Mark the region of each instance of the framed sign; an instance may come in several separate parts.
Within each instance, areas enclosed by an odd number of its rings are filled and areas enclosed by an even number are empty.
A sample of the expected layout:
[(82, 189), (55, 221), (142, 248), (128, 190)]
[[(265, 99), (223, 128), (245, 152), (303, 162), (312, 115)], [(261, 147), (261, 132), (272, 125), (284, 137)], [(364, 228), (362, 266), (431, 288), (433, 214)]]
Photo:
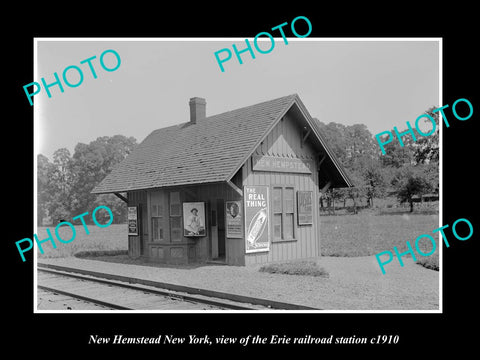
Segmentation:
[(184, 236), (189, 237), (199, 237), (206, 236), (205, 217), (205, 202), (183, 202), (183, 216), (184, 232)]
[(311, 174), (314, 167), (314, 163), (310, 160), (301, 159), (293, 158), (287, 158), (274, 156), (258, 155), (252, 155), (252, 170), (257, 171), (279, 172), (292, 173), (300, 173)]
[(129, 205), (127, 214), (128, 230), (128, 235), (138, 235), (138, 207), (136, 206), (130, 206)]
[(313, 191), (297, 191), (297, 207), (298, 221), (298, 225), (309, 225), (313, 224)]
[(244, 186), (245, 232), (245, 245), (246, 253), (269, 251), (270, 244), (269, 231), (269, 199), (268, 186)]
[(226, 237), (231, 238), (243, 238), (242, 223), (242, 215), (243, 217), (241, 206), (241, 201), (226, 201)]

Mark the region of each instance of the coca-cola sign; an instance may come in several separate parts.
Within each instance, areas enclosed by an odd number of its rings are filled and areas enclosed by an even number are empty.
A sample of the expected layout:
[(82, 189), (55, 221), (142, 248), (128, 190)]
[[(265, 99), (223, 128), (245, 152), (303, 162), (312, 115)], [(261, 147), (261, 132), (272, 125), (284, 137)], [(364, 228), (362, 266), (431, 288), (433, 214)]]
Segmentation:
[(245, 230), (245, 247), (246, 253), (269, 251), (270, 244), (269, 237), (269, 209), (268, 186), (244, 186)]

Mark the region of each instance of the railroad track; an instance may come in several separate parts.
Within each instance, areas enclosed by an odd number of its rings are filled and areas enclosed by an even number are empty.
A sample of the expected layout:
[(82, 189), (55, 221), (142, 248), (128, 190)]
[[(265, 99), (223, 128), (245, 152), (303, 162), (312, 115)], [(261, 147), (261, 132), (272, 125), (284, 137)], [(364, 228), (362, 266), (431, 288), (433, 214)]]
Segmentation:
[(163, 289), (159, 289), (139, 284), (132, 284), (116, 280), (106, 279), (59, 270), (38, 267), (37, 289), (95, 304), (107, 309), (126, 310), (260, 310), (269, 308), (261, 305), (246, 304), (224, 299), (219, 299), (200, 295), (196, 295)]
[(124, 310), (255, 310), (321, 310), (316, 308), (264, 299), (180, 285), (130, 277), (62, 266), (50, 264), (37, 263), (37, 284), (39, 290), (81, 300), (104, 308)]

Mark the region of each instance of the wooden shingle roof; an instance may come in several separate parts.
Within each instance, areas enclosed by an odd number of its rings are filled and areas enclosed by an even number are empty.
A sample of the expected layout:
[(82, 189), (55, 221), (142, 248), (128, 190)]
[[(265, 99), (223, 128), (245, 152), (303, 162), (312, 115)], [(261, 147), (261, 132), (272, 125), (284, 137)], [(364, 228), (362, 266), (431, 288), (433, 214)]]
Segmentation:
[(197, 120), (196, 124), (184, 123), (156, 130), (146, 137), (123, 162), (122, 162), (93, 189), (93, 193), (110, 193), (162, 187), (214, 182), (222, 182), (230, 179), (241, 165), (247, 156), (268, 132), (276, 121), (283, 116), (298, 97), (294, 94)]

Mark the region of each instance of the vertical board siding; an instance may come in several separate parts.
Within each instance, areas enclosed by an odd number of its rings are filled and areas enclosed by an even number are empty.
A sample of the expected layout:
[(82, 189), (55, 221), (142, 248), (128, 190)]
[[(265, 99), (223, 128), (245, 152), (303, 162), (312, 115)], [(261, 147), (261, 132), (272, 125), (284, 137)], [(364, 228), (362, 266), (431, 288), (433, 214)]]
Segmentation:
[(141, 244), (144, 239), (145, 235), (144, 226), (144, 222), (147, 221), (147, 217), (145, 215), (145, 211), (147, 206), (146, 201), (146, 192), (142, 191), (133, 191), (127, 193), (128, 206), (140, 206), (141, 211), (142, 212), (138, 214), (139, 218), (139, 236), (128, 235), (128, 255), (133, 258), (137, 258), (143, 255), (141, 249), (145, 250), (145, 243)]
[[(162, 189), (154, 189), (146, 191), (129, 192), (129, 205), (133, 206), (138, 204), (142, 205), (142, 221), (143, 255), (157, 261), (177, 262), (204, 261), (209, 260), (210, 252), (210, 238), (211, 234), (210, 221), (212, 207), (216, 210), (217, 199), (227, 200), (242, 200), (241, 196), (225, 183), (210, 184)], [(182, 237), (181, 242), (171, 242), (169, 238), (170, 226), (168, 213), (169, 209), (167, 195), (172, 191), (180, 191), (181, 202), (205, 202), (207, 236), (198, 238)], [(151, 225), (150, 214), (151, 198), (155, 196), (160, 196), (164, 201), (164, 211), (166, 219), (164, 230), (164, 241), (152, 241), (151, 236)], [(225, 238), (225, 259), (228, 264), (237, 265), (245, 265), (244, 256), (245, 249), (243, 239), (233, 239)], [(129, 241), (129, 253), (132, 257), (140, 255), (140, 246), (136, 236), (130, 236)], [(181, 248), (183, 253), (177, 253)], [(175, 256), (171, 255), (173, 251)]]
[[(315, 206), (318, 197), (317, 186), (317, 164), (314, 160), (315, 165), (312, 174), (282, 173), (259, 171), (252, 172), (252, 161), (250, 157), (243, 167), (243, 177), (244, 185), (250, 186), (259, 185), (268, 185), (270, 189), (270, 214), (272, 219), (272, 208), (271, 203), (272, 189), (274, 185), (295, 186), (295, 209), (297, 205), (297, 191), (302, 190), (313, 191), (313, 210), (314, 224), (298, 226), (298, 214), (295, 212), (294, 227), (296, 241), (272, 242), (269, 252), (245, 254), (245, 265), (251, 265), (274, 261), (282, 261), (319, 256), (317, 232), (318, 211)], [(296, 124), (294, 119), (287, 114), (272, 130), (254, 152), (255, 155), (263, 155), (316, 160), (316, 152), (307, 140), (302, 146), (301, 142), (303, 136), (301, 127)], [(271, 241), (273, 237), (273, 230), (272, 221), (270, 220), (269, 228)]]
[[(241, 170), (243, 186), (269, 185), (270, 202), (269, 206), (270, 210), (269, 232), (271, 244), (269, 252), (245, 254), (245, 239), (231, 238), (225, 237), (225, 260), (228, 265), (250, 265), (276, 261), (283, 261), (320, 256), (318, 195), (317, 150), (312, 146), (308, 139), (302, 147), (303, 129), (288, 112), (280, 122), (274, 127), (261, 144), (254, 150), (253, 154), (258, 155), (306, 159), (313, 160), (314, 166), (311, 174), (303, 174), (260, 171), (252, 172), (252, 157), (248, 158)], [(226, 183), (216, 183), (181, 187), (170, 189), (153, 189), (149, 191), (133, 191), (128, 193), (128, 206), (141, 206), (140, 222), (140, 236), (130, 236), (128, 241), (129, 255), (133, 257), (146, 256), (151, 256), (163, 258), (163, 251), (171, 251), (168, 247), (161, 248), (165, 245), (160, 243), (155, 247), (151, 241), (150, 198), (153, 191), (180, 191), (182, 202), (189, 201), (205, 202), (207, 236), (193, 239), (184, 237), (181, 245), (190, 255), (187, 260), (202, 261), (209, 260), (211, 253), (211, 229), (210, 224), (211, 210), (216, 209), (217, 199), (225, 201), (244, 199)], [(273, 234), (272, 209), (272, 190), (274, 185), (293, 186), (295, 190), (294, 199), (295, 212), (294, 225), (295, 241), (286, 241), (272, 242)], [(297, 191), (313, 191), (313, 225), (298, 226)], [(169, 233), (169, 226), (164, 231)]]

